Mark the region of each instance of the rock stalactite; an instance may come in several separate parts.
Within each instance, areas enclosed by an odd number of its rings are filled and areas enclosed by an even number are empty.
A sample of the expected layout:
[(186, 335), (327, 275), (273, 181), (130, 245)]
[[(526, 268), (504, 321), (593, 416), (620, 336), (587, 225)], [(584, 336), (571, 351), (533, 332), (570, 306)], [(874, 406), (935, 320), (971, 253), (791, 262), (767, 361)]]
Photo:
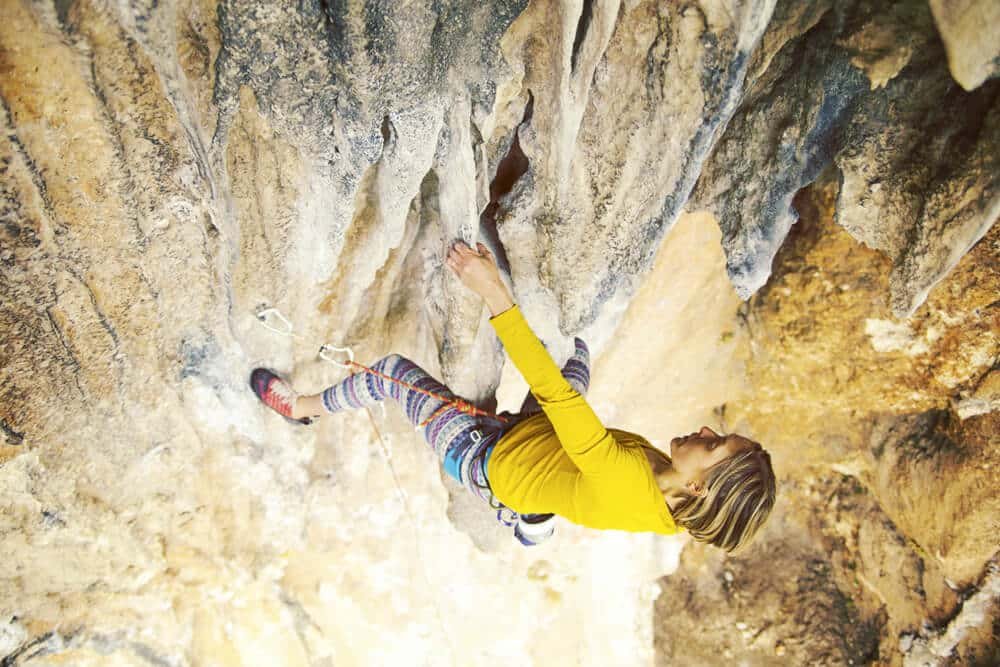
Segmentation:
[[(775, 0), (500, 0), (308, 0), (282, 4), (246, 0), (6, 0), (0, 8), (0, 656), (1, 664), (696, 664), (727, 654), (761, 662), (987, 664), (996, 659), (996, 562), (1000, 325), (1000, 168), (1000, 21), (995, 2)], [(657, 445), (702, 424), (746, 432), (773, 450), (784, 500), (765, 537), (740, 560), (678, 540), (600, 533), (561, 523), (556, 544), (523, 550), (479, 506), (442, 479), (432, 455), (397, 410), (359, 411), (298, 430), (260, 409), (245, 384), (250, 369), (263, 363), (293, 378), (300, 391), (318, 390), (344, 376), (316, 356), (318, 342), (349, 344), (360, 361), (404, 353), (474, 403), (516, 410), (526, 389), (491, 333), (483, 307), (442, 264), (445, 247), (455, 237), (490, 245), (529, 320), (560, 362), (577, 334), (588, 339), (595, 359), (590, 400), (609, 425), (643, 432)], [(297, 339), (263, 329), (253, 313), (263, 305), (277, 307), (294, 323)]]

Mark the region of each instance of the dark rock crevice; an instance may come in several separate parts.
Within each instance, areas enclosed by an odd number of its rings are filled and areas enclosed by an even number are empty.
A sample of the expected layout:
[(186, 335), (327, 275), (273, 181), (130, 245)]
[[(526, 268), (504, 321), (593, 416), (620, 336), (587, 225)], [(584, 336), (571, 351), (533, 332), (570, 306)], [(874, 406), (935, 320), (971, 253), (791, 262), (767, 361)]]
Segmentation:
[(531, 90), (527, 91), (528, 99), (521, 121), (515, 129), (508, 150), (498, 162), (494, 177), (490, 183), (489, 192), (490, 200), (480, 216), (480, 232), (489, 242), (489, 246), (493, 249), (499, 268), (506, 274), (510, 275), (510, 264), (497, 230), (498, 218), (502, 213), (502, 200), (529, 171), (531, 165), (520, 144), (519, 134), (522, 128), (527, 127), (531, 122), (534, 111), (534, 97)]
[(575, 73), (577, 68), (577, 62), (583, 44), (588, 32), (593, 16), (593, 7), (595, 0), (583, 0), (583, 4), (577, 26), (572, 47), (571, 58), (571, 72)]

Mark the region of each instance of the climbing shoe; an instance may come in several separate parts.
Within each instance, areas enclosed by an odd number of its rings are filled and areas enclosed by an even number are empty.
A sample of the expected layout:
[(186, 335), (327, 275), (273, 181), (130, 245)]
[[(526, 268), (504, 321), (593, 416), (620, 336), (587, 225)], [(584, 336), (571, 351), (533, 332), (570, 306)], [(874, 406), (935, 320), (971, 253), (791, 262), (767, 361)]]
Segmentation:
[(287, 382), (266, 368), (257, 368), (252, 371), (250, 378), (250, 387), (258, 398), (266, 405), (293, 423), (309, 424), (313, 421), (309, 418), (293, 419), (292, 414), (292, 409), (297, 398), (297, 394), (292, 389)]

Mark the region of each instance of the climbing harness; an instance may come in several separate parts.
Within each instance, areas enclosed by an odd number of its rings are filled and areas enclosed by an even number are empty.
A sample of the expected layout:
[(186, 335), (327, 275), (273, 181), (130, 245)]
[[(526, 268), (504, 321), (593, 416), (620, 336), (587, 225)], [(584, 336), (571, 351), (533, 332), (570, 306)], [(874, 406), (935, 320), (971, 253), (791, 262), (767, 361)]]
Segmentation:
[[(449, 408), (453, 407), (464, 413), (474, 416), (481, 415), (490, 417), (506, 423), (507, 419), (480, 409), (460, 398), (451, 398), (420, 388), (387, 375), (354, 361), (353, 351), (347, 347), (340, 347), (325, 343), (319, 346), (319, 357), (330, 363), (345, 368), (368, 373), (425, 395), (445, 401), (445, 404), (417, 426), (416, 431), (424, 427)], [(307, 342), (303, 337), (295, 333), (291, 323), (275, 308), (259, 308), (256, 314), (257, 318), (265, 327), (274, 332)], [(280, 329), (269, 324), (266, 317), (271, 314), (281, 321), (285, 329)], [(331, 352), (343, 353), (347, 354), (347, 362), (342, 362), (331, 356)]]

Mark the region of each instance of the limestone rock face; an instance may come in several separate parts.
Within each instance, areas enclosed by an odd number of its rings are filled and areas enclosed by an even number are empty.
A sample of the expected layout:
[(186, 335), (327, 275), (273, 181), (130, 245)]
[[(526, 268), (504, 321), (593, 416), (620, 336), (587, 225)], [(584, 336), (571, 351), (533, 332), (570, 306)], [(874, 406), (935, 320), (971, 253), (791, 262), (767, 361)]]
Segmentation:
[(961, 2), (946, 2), (942, 0), (930, 0), (930, 6), (947, 51), (950, 69), (955, 79), (967, 90), (974, 90), (987, 79), (996, 76), (1000, 68), (1000, 7), (995, 3), (984, 0), (968, 0)]
[(910, 315), (926, 298), (928, 291), (988, 229), (1000, 212), (996, 164), (998, 83), (988, 83), (969, 94), (954, 84), (929, 9), (922, 3), (860, 3), (791, 3), (778, 8), (757, 58), (745, 97), (700, 176), (697, 201), (715, 211), (722, 224), (730, 274), (739, 293), (746, 298), (767, 281), (773, 256), (798, 216), (791, 204), (796, 191), (813, 180), (833, 158), (843, 181), (837, 211), (838, 221), (856, 238), (892, 258), (891, 301), (896, 316)]
[[(683, 664), (710, 662), (720, 655), (813, 664), (934, 658), (990, 662), (998, 504), (998, 247), (1000, 115), (995, 3), (587, 0), (473, 1), (7, 0), (0, 13), (0, 658), (4, 665)], [(253, 366), (271, 366), (311, 393), (345, 377), (316, 356), (320, 343), (348, 344), (362, 363), (398, 351), (483, 408), (516, 410), (527, 389), (491, 332), (483, 305), (441, 263), (456, 237), (488, 244), (532, 325), (559, 362), (569, 355), (574, 334), (589, 341), (595, 362), (589, 400), (609, 425), (643, 433), (658, 447), (702, 424), (748, 433), (772, 450), (785, 500), (758, 545), (739, 561), (676, 539), (588, 530), (563, 522), (551, 544), (525, 550), (477, 503), (442, 477), (434, 456), (396, 407), (340, 415), (297, 429), (261, 407), (245, 384)], [(295, 338), (266, 329), (255, 314), (275, 306), (293, 323)]]
[[(858, 243), (835, 223), (839, 183), (829, 171), (793, 201), (802, 217), (777, 255), (771, 280), (742, 310), (750, 347), (745, 367), (751, 392), (725, 403), (725, 424), (739, 432), (752, 432), (772, 451), (781, 484), (779, 505), (764, 537), (739, 558), (725, 559), (698, 544), (686, 549), (678, 573), (661, 581), (663, 591), (658, 601), (657, 653), (663, 664), (709, 664), (714, 650), (759, 664), (990, 664), (996, 660), (997, 641), (975, 598), (981, 590), (992, 601), (1000, 498), (994, 491), (1000, 455), (1000, 420), (994, 410), (962, 412), (977, 394), (986, 400), (998, 352), (1000, 320), (996, 305), (1000, 241), (995, 227), (959, 263), (912, 318), (897, 321), (879, 298), (891, 279), (891, 261)], [(699, 601), (690, 611), (672, 606), (679, 599)], [(704, 633), (697, 645), (684, 641), (697, 627)], [(996, 618), (996, 605), (991, 601), (986, 618)]]

